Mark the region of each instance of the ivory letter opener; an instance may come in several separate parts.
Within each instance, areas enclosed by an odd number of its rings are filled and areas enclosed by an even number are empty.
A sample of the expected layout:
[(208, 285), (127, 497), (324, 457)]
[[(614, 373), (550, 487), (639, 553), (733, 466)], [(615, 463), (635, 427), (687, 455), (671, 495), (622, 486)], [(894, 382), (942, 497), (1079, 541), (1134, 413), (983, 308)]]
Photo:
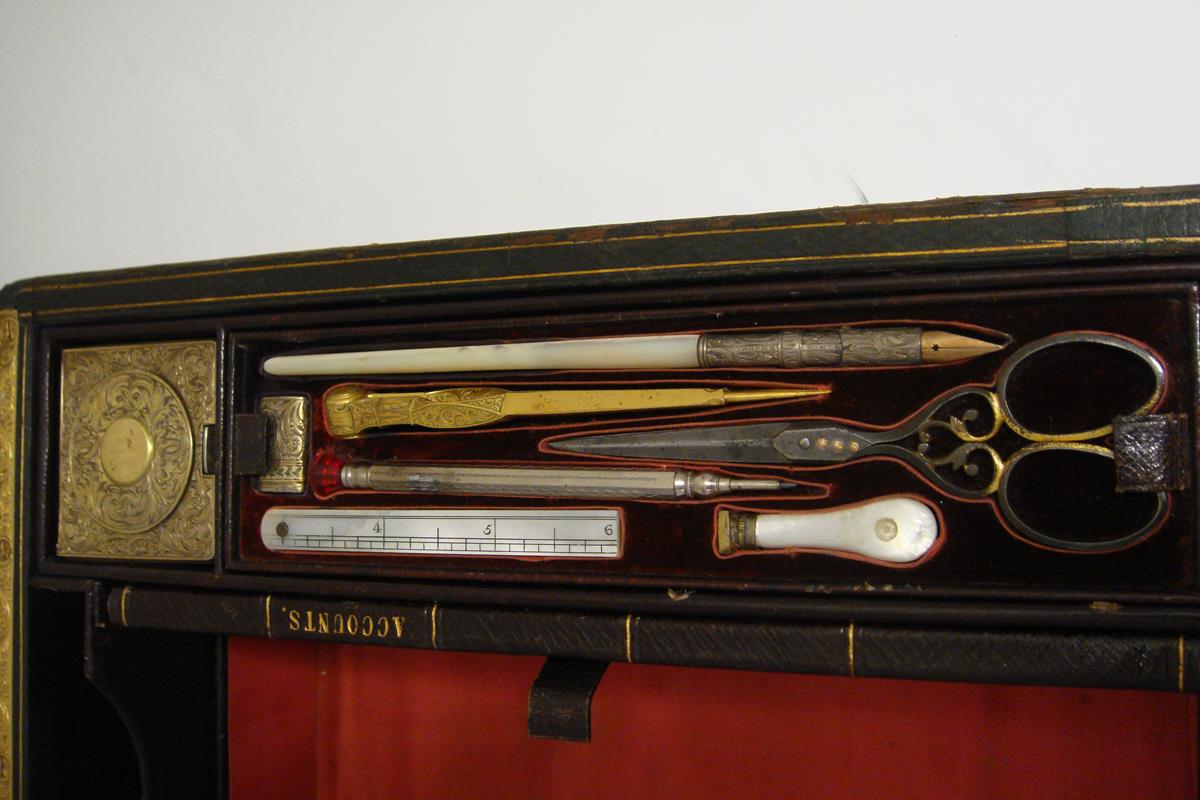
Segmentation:
[(266, 359), (262, 367), (266, 374), (280, 376), (314, 376), (470, 372), (475, 371), (585, 369), (795, 368), (945, 363), (972, 358), (1002, 349), (1004, 345), (945, 331), (893, 326), (883, 327), (784, 330), (765, 333), (710, 333), (574, 339), (496, 344), (280, 356)]

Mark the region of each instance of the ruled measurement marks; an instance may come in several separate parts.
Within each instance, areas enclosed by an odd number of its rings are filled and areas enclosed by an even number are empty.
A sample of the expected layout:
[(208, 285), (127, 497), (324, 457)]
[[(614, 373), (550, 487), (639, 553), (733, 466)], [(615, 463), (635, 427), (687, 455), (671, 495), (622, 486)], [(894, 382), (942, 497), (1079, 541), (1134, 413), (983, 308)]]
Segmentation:
[(619, 512), (614, 509), (448, 509), (444, 510), (364, 509), (307, 509), (280, 507), (266, 511), (260, 531), (266, 548), (278, 552), (297, 552), (448, 555), (472, 557), (528, 557), (619, 558), (622, 538)]

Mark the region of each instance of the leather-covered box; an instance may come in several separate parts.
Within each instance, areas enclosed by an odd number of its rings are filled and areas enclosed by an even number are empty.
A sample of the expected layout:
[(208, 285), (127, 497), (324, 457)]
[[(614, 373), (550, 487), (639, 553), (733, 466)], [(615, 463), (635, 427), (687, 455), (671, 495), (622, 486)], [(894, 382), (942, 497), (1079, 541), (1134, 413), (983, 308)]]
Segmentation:
[[(3, 673), (5, 790), (16, 795), (55, 772), (43, 744), (71, 739), (64, 701), (100, 727), (113, 725), (82, 676), (107, 694), (138, 742), (142, 781), (164, 797), (224, 792), (224, 636), (236, 635), (548, 656), (529, 708), (531, 733), (585, 739), (588, 700), (609, 661), (865, 676), (1200, 691), (1200, 589), (1197, 585), (1196, 404), (1200, 357), (1200, 187), (982, 198), (615, 226), (314, 252), (37, 279), (2, 291), (0, 500), (14, 511), (0, 530), (7, 662)], [(780, 363), (754, 352), (708, 367), (623, 364), (404, 374), (283, 376), (263, 368), (268, 359), (303, 354), (708, 335), (739, 343), (870, 339), (871, 354), (845, 347), (839, 361)], [(350, 380), (381, 394), (445, 392), (490, 390), (528, 393), (689, 390), (758, 393), (742, 404), (487, 420), (478, 427), (395, 428), (377, 420), (357, 437), (338, 434), (332, 410)], [(351, 462), (527, 469), (657, 470), (779, 483), (780, 491), (645, 497), (367, 488), (337, 484)], [(932, 527), (920, 553), (899, 559), (796, 539), (771, 547), (770, 527), (868, 507), (884, 498), (919, 505)], [(948, 331), (990, 345), (959, 359), (879, 352), (881, 337)], [(379, 509), (424, 520), (437, 534), (426, 552), (369, 543)], [(537, 515), (576, 527), (582, 511), (601, 515), (594, 559), (553, 538), (529, 545)], [(865, 536), (876, 546), (896, 537), (894, 519), (872, 516)], [(500, 551), (498, 529), (515, 519), (525, 543)], [(769, 458), (745, 454), (767, 425), (776, 444)], [(578, 451), (560, 444), (601, 436), (619, 449)], [(621, 437), (655, 434), (639, 455)], [(794, 399), (763, 394), (802, 388), (817, 393)], [(453, 540), (463, 518), (479, 529)], [(365, 519), (352, 537), (337, 526)], [(683, 438), (717, 450), (685, 449)]]

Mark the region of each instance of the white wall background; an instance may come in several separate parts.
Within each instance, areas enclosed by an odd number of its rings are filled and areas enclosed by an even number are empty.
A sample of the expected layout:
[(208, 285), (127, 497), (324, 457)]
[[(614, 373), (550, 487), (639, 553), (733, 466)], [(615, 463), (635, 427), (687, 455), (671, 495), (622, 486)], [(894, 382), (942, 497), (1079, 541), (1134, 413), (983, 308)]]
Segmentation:
[(1195, 0), (1124, 2), (747, 2), (312, 2), (21, 2), (0, 0), (0, 283), (35, 275), (300, 249), (602, 223), (858, 203), (857, 185), (871, 202), (1096, 186), (1137, 186), (1200, 182), (1200, 3)]

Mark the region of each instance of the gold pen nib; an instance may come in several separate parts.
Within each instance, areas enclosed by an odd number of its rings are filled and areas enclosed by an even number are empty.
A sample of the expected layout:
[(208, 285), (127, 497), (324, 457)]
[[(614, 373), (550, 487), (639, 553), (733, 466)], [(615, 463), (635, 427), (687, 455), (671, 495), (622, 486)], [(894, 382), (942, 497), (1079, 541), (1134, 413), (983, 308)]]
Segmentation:
[(822, 396), (830, 393), (831, 389), (824, 387), (807, 387), (802, 389), (786, 390), (725, 390), (724, 399), (727, 403), (748, 402), (755, 402), (771, 400), (792, 399)]
[(973, 358), (1001, 350), (1007, 345), (997, 344), (983, 340), (944, 331), (928, 330), (921, 333), (921, 354), (923, 363), (945, 363)]

